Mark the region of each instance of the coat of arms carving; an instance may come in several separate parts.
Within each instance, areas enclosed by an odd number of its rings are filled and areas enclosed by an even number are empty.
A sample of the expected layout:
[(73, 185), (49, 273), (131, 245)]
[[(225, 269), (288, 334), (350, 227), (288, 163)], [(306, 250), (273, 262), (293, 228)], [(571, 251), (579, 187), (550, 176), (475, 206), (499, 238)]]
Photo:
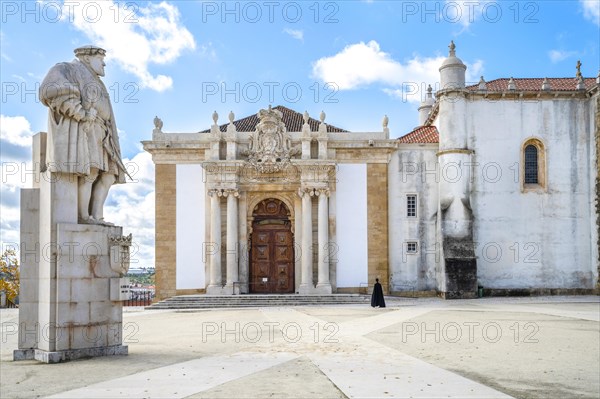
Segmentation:
[(291, 157), (299, 151), (291, 146), (291, 139), (287, 132), (286, 127), (282, 120), (283, 114), (278, 110), (272, 109), (270, 105), (267, 110), (261, 109), (257, 115), (260, 120), (254, 132), (250, 134), (249, 141), (249, 148), (246, 153), (248, 157), (248, 162), (255, 166), (260, 173), (273, 173), (282, 170)]

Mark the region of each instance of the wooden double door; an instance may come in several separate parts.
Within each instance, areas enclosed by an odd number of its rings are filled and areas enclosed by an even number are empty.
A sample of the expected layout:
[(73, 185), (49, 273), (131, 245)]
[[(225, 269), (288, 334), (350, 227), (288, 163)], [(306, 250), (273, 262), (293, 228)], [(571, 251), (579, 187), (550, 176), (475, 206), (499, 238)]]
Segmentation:
[(251, 238), (250, 293), (273, 294), (295, 293), (294, 277), (294, 245), (290, 222), (286, 215), (280, 215), (284, 217), (257, 219), (253, 222), (253, 228)]

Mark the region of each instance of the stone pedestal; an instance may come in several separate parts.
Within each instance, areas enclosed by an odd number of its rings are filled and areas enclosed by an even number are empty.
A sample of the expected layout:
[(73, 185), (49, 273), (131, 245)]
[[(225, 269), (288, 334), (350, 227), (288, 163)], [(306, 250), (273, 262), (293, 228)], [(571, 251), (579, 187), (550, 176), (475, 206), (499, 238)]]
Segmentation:
[[(128, 269), (130, 237), (123, 239), (121, 227), (77, 223), (77, 177), (70, 174), (45, 172), (32, 189), (23, 189), (21, 193), (21, 273), (23, 277), (20, 293), (22, 305), (19, 310), (19, 337), (18, 350), (14, 350), (14, 360), (36, 359), (42, 362), (51, 363), (93, 356), (120, 355), (127, 354), (127, 347), (122, 345), (122, 292), (115, 296), (115, 286), (120, 290), (125, 283), (120, 277)], [(44, 134), (38, 134), (34, 139), (34, 161), (44, 158), (43, 149), (35, 145)], [(128, 240), (129, 244), (122, 251), (122, 244)], [(38, 149), (43, 155), (36, 154)]]
[[(120, 278), (120, 274), (111, 268), (111, 254), (109, 237), (121, 237), (123, 228), (94, 225), (67, 224), (57, 224), (56, 233), (57, 240), (50, 252), (42, 251), (40, 258), (46, 257), (51, 270), (49, 278), (39, 278), (39, 284), (37, 314), (28, 310), (35, 310), (34, 302), (27, 302), (28, 308), (20, 308), (20, 324), (19, 349), (14, 352), (14, 360), (34, 359), (48, 363), (52, 363), (92, 356), (123, 355), (127, 354), (128, 348), (122, 345), (122, 300), (125, 299), (120, 291), (127, 280)], [(28, 298), (34, 293), (24, 291), (24, 296)]]

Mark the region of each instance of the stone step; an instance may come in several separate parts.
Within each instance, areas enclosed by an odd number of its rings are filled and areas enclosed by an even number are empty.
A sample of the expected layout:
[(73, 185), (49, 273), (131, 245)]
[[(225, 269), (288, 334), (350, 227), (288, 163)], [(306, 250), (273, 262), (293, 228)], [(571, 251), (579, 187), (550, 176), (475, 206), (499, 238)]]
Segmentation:
[(346, 304), (364, 304), (370, 302), (370, 297), (365, 295), (351, 294), (334, 294), (330, 295), (243, 295), (227, 296), (205, 295), (193, 295), (177, 296), (169, 298), (151, 305), (145, 308), (150, 310), (157, 309), (191, 309), (214, 308), (253, 307), (282, 306), (308, 306)]

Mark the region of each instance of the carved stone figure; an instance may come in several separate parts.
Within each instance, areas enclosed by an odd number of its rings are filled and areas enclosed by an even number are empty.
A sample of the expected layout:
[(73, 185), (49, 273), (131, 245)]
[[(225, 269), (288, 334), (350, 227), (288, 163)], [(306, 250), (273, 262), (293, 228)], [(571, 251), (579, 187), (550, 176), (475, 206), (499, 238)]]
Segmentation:
[(104, 66), (105, 49), (93, 46), (84, 46), (74, 50), (77, 59), (71, 62), (58, 63), (50, 69), (41, 85), (39, 94), (41, 102), (49, 108), (48, 133), (45, 170), (78, 175), (78, 218), (80, 223), (105, 224), (103, 214), (103, 207), (111, 186), (116, 183), (125, 183), (126, 171), (121, 159), (119, 140), (113, 112), (108, 92), (100, 77), (105, 75)]
[(156, 130), (162, 131), (163, 123), (163, 121), (157, 116), (156, 115), (153, 121)]
[(257, 125), (255, 131), (249, 137), (248, 161), (252, 164), (262, 173), (273, 173), (282, 169), (285, 162), (289, 161), (291, 156), (295, 155), (298, 151), (295, 149), (291, 148), (291, 140), (287, 132), (286, 126), (282, 121), (282, 112), (272, 109), (270, 105), (268, 110), (261, 109), (258, 115), (260, 121)]

